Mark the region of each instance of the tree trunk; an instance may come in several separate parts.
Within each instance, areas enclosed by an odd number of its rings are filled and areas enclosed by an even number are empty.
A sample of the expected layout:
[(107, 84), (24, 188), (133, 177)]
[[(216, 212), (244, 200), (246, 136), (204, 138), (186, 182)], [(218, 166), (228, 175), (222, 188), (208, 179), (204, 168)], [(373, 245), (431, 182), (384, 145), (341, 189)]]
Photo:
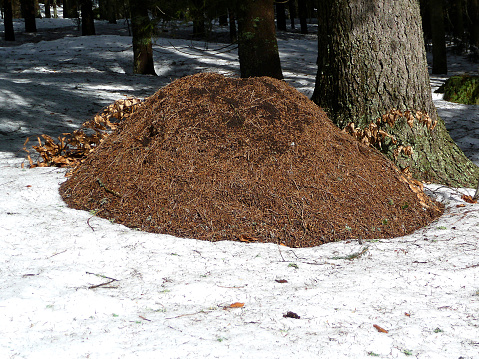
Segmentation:
[(93, 10), (93, 5), (92, 0), (80, 0), (81, 9), (82, 31), (82, 36), (88, 36), (95, 35), (94, 17)]
[(476, 52), (479, 50), (479, 0), (468, 0), (468, 11), (470, 19), (470, 42)]
[(463, 53), (465, 49), (464, 47), (466, 42), (465, 39), (464, 16), (463, 8), (463, 0), (453, 0), (450, 5), (451, 14), (452, 28), (456, 50), (456, 53), (461, 54)]
[(231, 43), (233, 43), (237, 41), (237, 36), (236, 23), (234, 10), (232, 8), (228, 8), (229, 28), (230, 32), (229, 30), (230, 39)]
[(294, 0), (289, 0), (288, 2), (290, 18), (291, 28), (293, 31), (295, 28), (295, 19), (297, 14), (296, 11), (296, 5)]
[(432, 73), (435, 74), (447, 74), (447, 58), (445, 37), (444, 14), (444, 0), (429, 0), (429, 6), (431, 17), (431, 27), (433, 48), (432, 49), (433, 58)]
[(34, 0), (21, 0), (22, 15), (25, 21), (25, 32), (29, 33), (33, 33), (37, 32), (36, 25), (35, 15), (36, 15), (35, 9), (35, 5)]
[[(438, 117), (432, 99), (423, 40), (418, 0), (397, 0), (393, 2), (386, 0), (322, 0), (318, 8), (319, 23), (318, 34), (318, 70), (315, 89), (312, 99), (327, 111), (332, 121), (341, 128), (353, 121), (357, 127), (364, 128), (394, 109), (400, 110), (403, 114), (408, 110), (415, 115), (417, 111), (428, 114), (431, 121), (437, 121), (437, 126), (432, 130), (416, 120), (411, 129), (402, 115), (391, 128), (384, 124), (378, 125), (398, 140), (396, 145), (386, 139), (382, 145), (382, 151), (402, 169), (409, 168), (413, 175), (420, 180), (455, 186), (475, 186), (479, 177), (479, 168), (470, 162), (449, 136), (442, 120)], [(409, 156), (397, 153), (399, 146), (412, 146), (413, 153)]]
[(300, 26), (301, 30), (300, 29), (301, 34), (307, 34), (308, 32), (307, 21), (308, 13), (307, 4), (306, 0), (298, 0), (298, 14), (300, 22)]
[(134, 59), (134, 68), (133, 72), (136, 74), (145, 74), (156, 75), (154, 67), (152, 44), (151, 36), (153, 28), (149, 18), (147, 3), (143, 0), (130, 0), (129, 2), (131, 15)]
[(280, 0), (279, 2), (276, 2), (276, 12), (277, 26), (278, 30), (282, 31), (286, 31), (286, 24), (285, 5), (284, 0)]
[(47, 18), (51, 18), (50, 4), (50, 0), (46, 0), (44, 1), (45, 13), (45, 17)]
[(202, 38), (206, 35), (206, 31), (205, 22), (206, 21), (205, 14), (205, 5), (203, 0), (190, 0), (192, 4), (191, 9), (191, 14), (193, 18), (193, 38)]
[(5, 31), (4, 35), (5, 37), (5, 41), (15, 41), (15, 37), (13, 23), (13, 21), (12, 0), (3, 0), (4, 10), (4, 23)]
[(238, 21), (238, 49), (240, 64), (241, 77), (251, 77), (268, 76), (279, 79), (283, 78), (277, 44), (274, 20), (274, 11), (273, 0), (246, 0), (239, 2), (237, 7)]
[(75, 0), (63, 0), (63, 17), (66, 18), (77, 18), (79, 17), (77, 4)]

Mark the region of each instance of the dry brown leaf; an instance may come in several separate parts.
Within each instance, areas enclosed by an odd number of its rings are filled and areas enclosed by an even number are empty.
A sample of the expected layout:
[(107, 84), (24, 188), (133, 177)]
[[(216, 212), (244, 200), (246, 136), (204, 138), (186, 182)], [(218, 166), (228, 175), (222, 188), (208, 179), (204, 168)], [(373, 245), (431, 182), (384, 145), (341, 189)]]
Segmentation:
[(244, 307), (244, 303), (236, 302), (229, 305), (230, 306), (225, 307), (225, 309), (230, 308), (239, 308)]
[(462, 194), (461, 199), (468, 203), (474, 204), (477, 203), (477, 200), (473, 199), (472, 196)]
[(387, 333), (388, 333), (388, 330), (385, 329), (375, 324), (373, 326), (378, 332)]

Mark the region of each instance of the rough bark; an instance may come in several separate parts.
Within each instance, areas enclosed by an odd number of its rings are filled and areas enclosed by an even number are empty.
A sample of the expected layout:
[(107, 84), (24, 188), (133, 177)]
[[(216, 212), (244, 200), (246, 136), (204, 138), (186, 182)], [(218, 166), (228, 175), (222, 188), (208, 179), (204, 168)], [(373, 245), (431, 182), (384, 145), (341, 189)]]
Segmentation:
[(130, 7), (132, 27), (134, 62), (134, 68), (133, 72), (136, 74), (146, 74), (155, 75), (152, 45), (152, 41), (151, 39), (153, 28), (149, 18), (147, 4), (142, 0), (129, 0)]
[(37, 32), (36, 26), (35, 13), (35, 5), (34, 0), (21, 0), (22, 15), (25, 21), (25, 32), (32, 33)]
[(86, 36), (95, 35), (94, 17), (93, 10), (93, 5), (92, 0), (80, 0), (81, 8), (82, 30), (82, 36)]
[(247, 0), (239, 2), (237, 7), (238, 21), (238, 49), (240, 64), (241, 77), (251, 77), (268, 76), (279, 79), (283, 78), (277, 44), (274, 20), (274, 11), (273, 0)]
[(411, 156), (401, 155), (394, 157), (394, 150), (398, 147), (386, 140), (381, 150), (402, 169), (408, 167), (414, 176), (421, 180), (456, 186), (475, 186), (479, 177), (479, 168), (472, 164), (450, 138), (443, 122), (438, 116), (432, 100), (418, 4), (417, 0), (399, 0), (392, 2), (388, 0), (355, 1), (349, 0), (324, 0), (319, 3), (318, 70), (315, 89), (312, 99), (319, 105), (326, 109), (331, 119), (341, 128), (351, 122), (363, 128), (391, 110), (410, 111), (415, 114), (417, 110), (428, 114), (432, 120), (438, 123), (433, 131), (416, 121), (411, 130), (404, 119), (397, 121), (393, 127), (384, 128), (398, 140), (398, 145), (411, 146), (414, 152)]
[(10, 0), (3, 0), (4, 10), (4, 24), (5, 30), (4, 35), (5, 41), (15, 41), (15, 37), (13, 24), (13, 20), (12, 1)]
[(431, 17), (431, 28), (433, 48), (432, 49), (433, 58), (432, 73), (435, 74), (447, 74), (447, 59), (445, 35), (444, 12), (444, 0), (435, 0), (433, 1), (429, 1), (429, 6)]

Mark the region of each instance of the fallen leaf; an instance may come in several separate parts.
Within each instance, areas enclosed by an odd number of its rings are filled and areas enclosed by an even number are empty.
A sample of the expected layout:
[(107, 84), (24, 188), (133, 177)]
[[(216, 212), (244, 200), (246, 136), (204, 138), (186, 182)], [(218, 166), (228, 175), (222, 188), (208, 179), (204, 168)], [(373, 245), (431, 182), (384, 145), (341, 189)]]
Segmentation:
[(405, 316), (410, 317), (411, 315), (409, 313), (405, 312), (405, 314), (404, 312)]
[(460, 204), (456, 205), (457, 208), (466, 207), (466, 205), (464, 204)]
[(287, 313), (283, 315), (283, 317), (288, 318), (300, 319), (300, 316), (297, 314), (293, 312), (289, 311)]
[(477, 203), (477, 200), (475, 200), (471, 197), (473, 196), (465, 195), (463, 194), (461, 197), (465, 202), (470, 203)]
[(284, 279), (276, 279), (275, 281), (279, 283), (287, 283), (288, 281)]
[(374, 323), (373, 327), (376, 328), (377, 331), (380, 332), (384, 333), (388, 333), (388, 330), (384, 329), (379, 326), (375, 324)]
[(244, 307), (244, 303), (236, 302), (234, 303), (233, 303), (226, 307), (224, 307), (224, 309), (231, 308), (239, 308)]

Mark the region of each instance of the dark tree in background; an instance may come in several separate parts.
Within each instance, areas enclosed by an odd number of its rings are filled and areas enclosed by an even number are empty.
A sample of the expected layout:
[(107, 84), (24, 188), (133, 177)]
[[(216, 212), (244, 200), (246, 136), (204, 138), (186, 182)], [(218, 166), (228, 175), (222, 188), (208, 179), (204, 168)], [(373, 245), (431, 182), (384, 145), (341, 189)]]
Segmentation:
[(476, 52), (479, 52), (479, 0), (468, 0), (468, 12), (470, 20), (470, 44), (474, 47)]
[(51, 3), (50, 5), (50, 0), (44, 0), (45, 12), (45, 17), (47, 18), (51, 18), (51, 13), (50, 9)]
[(273, 0), (244, 0), (238, 2), (237, 10), (238, 22), (238, 52), (239, 56), (241, 77), (249, 77), (268, 76), (279, 79), (283, 78), (277, 44), (274, 17), (274, 7)]
[(446, 44), (445, 35), (444, 12), (444, 0), (429, 0), (430, 19), (431, 23), (432, 45), (433, 62), (432, 69), (432, 74), (447, 74), (447, 61)]
[(21, 5), (22, 15), (25, 21), (25, 32), (27, 32), (32, 33), (37, 32), (36, 25), (35, 17), (36, 13), (35, 8), (35, 4), (34, 0), (21, 0)]
[(66, 18), (78, 18), (79, 16), (77, 4), (77, 0), (63, 0), (63, 17)]
[(398, 146), (386, 141), (382, 151), (402, 169), (409, 168), (413, 175), (420, 180), (455, 186), (474, 186), (479, 178), (479, 169), (468, 159), (451, 139), (442, 120), (438, 117), (432, 99), (422, 32), (419, 6), (416, 0), (321, 0), (318, 7), (319, 24), (318, 33), (318, 70), (315, 89), (312, 99), (320, 106), (325, 108), (331, 119), (341, 128), (353, 121), (357, 127), (363, 128), (394, 109), (406, 111), (427, 113), (433, 121), (438, 120), (437, 125), (433, 131), (416, 121), (411, 130), (404, 119), (396, 121), (393, 128), (386, 128), (387, 132), (395, 136), (401, 145), (413, 147), (412, 156), (400, 155), (396, 157), (393, 152)]
[(4, 12), (4, 23), (5, 31), (4, 35), (5, 41), (15, 41), (15, 37), (13, 23), (13, 21), (12, 0), (3, 0)]
[(307, 4), (306, 0), (298, 0), (298, 14), (300, 22), (301, 33), (303, 34), (307, 34), (308, 32), (307, 22), (308, 12)]
[(80, 0), (81, 11), (82, 29), (82, 35), (85, 36), (95, 35), (94, 17), (93, 8), (93, 4), (92, 0)]
[(278, 30), (282, 31), (286, 31), (287, 30), (286, 25), (285, 5), (285, 4), (284, 0), (280, 0), (275, 3), (276, 5), (276, 12), (277, 26)]
[(149, 6), (148, 1), (142, 0), (130, 0), (129, 3), (131, 16), (132, 28), (134, 63), (133, 72), (136, 74), (145, 74), (156, 75), (154, 67), (152, 44), (152, 35), (154, 27), (150, 20), (148, 12)]

